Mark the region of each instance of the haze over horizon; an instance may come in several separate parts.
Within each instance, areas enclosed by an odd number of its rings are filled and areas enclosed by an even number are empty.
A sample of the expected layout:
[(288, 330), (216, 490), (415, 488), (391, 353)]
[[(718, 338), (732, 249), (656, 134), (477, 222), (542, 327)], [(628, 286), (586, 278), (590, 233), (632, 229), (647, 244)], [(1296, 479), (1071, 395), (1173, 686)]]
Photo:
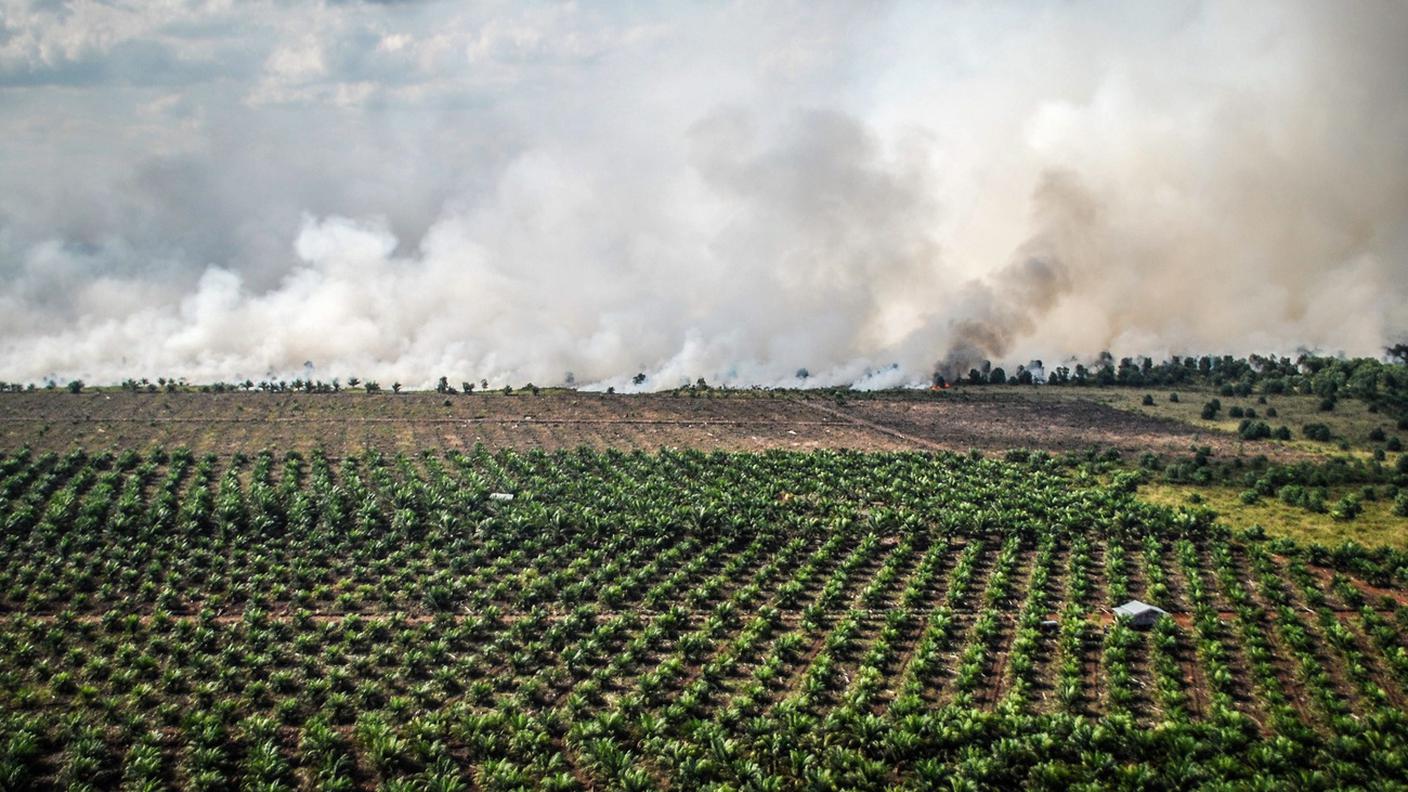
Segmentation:
[(422, 386), (437, 379), (583, 385), (665, 389), (699, 377), (734, 385), (790, 385), (804, 366), (812, 384), (875, 387), (927, 382), (936, 365), (988, 358), (1000, 363), (1130, 354), (1291, 352), (1302, 347), (1374, 357), (1408, 330), (1408, 4), (1391, 2), (759, 3), (717, 4), (169, 1), (122, 4), (0, 0), (0, 380), (174, 378), (208, 381), (300, 376), (373, 378)]

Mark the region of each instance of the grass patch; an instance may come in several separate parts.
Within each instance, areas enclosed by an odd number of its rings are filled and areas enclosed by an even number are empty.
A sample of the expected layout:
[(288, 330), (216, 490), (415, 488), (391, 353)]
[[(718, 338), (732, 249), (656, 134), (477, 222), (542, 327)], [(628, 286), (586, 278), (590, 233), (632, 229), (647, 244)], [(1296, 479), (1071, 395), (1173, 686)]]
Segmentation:
[[(1139, 496), (1149, 502), (1175, 507), (1205, 507), (1217, 512), (1221, 519), (1239, 530), (1259, 524), (1269, 535), (1289, 538), (1301, 542), (1334, 546), (1349, 540), (1365, 545), (1383, 545), (1401, 548), (1408, 547), (1408, 518), (1393, 515), (1393, 501), (1384, 499), (1363, 502), (1363, 513), (1351, 521), (1337, 521), (1328, 514), (1321, 514), (1287, 504), (1273, 497), (1264, 498), (1253, 504), (1243, 503), (1240, 498), (1241, 490), (1230, 487), (1212, 487), (1153, 483), (1140, 486)], [(1332, 498), (1338, 498), (1358, 488), (1331, 488)], [(1194, 503), (1194, 494), (1202, 498), (1202, 503)]]
[[(1233, 407), (1256, 411), (1254, 420), (1266, 422), (1272, 429), (1285, 425), (1292, 431), (1292, 441), (1268, 441), (1308, 453), (1339, 454), (1347, 450), (1367, 455), (1384, 446), (1388, 439), (1397, 436), (1403, 444), (1408, 445), (1408, 431), (1398, 430), (1394, 418), (1383, 414), (1370, 412), (1367, 403), (1342, 397), (1331, 411), (1322, 411), (1320, 397), (1308, 395), (1268, 395), (1265, 404), (1258, 403), (1259, 393), (1246, 397), (1222, 396), (1213, 388), (1050, 387), (1026, 390), (1038, 398), (1084, 398), (1115, 408), (1148, 416), (1175, 420), (1204, 429), (1236, 433), (1242, 418), (1230, 416)], [(1329, 443), (1305, 439), (1304, 426), (1321, 422), (1330, 428), (1332, 439)], [(1201, 417), (1203, 405), (1216, 397), (1223, 405), (1217, 417), (1210, 420)], [(1385, 434), (1384, 441), (1372, 441), (1369, 436), (1377, 428)], [(1178, 403), (1169, 400), (1172, 393), (1180, 394)], [(1152, 395), (1152, 404), (1144, 404), (1145, 395)], [(1268, 409), (1274, 409), (1276, 416), (1267, 416)]]

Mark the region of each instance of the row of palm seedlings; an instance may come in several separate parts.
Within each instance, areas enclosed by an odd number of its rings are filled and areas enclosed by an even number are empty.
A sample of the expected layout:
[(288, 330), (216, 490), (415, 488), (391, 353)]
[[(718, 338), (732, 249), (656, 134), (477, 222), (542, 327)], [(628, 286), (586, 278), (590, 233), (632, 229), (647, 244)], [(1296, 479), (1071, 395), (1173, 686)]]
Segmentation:
[[(1022, 463), (920, 453), (493, 452), (480, 449), (418, 454), (196, 456), (183, 449), (115, 453), (10, 453), (0, 461), (0, 788), (141, 789), (718, 789), (1003, 787), (1084, 784), (1174, 788), (1259, 781), (1314, 789), (1401, 777), (1408, 730), (1402, 708), (1408, 688), (1408, 609), (1398, 605), (1401, 580), (1366, 597), (1360, 554), (1330, 554), (1229, 531), (1202, 513), (1178, 513), (1136, 501), (1127, 488), (1033, 457)], [(1174, 612), (1146, 633), (1107, 617), (1110, 606), (1137, 595)]]

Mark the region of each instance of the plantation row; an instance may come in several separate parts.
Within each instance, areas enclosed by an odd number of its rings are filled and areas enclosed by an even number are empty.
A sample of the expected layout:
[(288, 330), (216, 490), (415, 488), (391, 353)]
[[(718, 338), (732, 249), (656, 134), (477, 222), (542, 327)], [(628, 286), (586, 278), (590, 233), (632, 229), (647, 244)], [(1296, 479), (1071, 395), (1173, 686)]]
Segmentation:
[[(1407, 773), (1408, 618), (1402, 573), (1368, 554), (1275, 544), (1134, 500), (1126, 473), (1107, 481), (1036, 454), (1022, 464), (931, 454), (486, 453), (450, 455), (196, 459), (187, 452), (91, 456), (15, 454), (0, 460), (0, 788), (383, 789), (629, 788), (741, 789), (1111, 785), (1180, 789), (1215, 780), (1277, 779), (1306, 789), (1385, 784)], [(1111, 606), (1139, 597), (1173, 613), (1145, 632), (1111, 619)]]

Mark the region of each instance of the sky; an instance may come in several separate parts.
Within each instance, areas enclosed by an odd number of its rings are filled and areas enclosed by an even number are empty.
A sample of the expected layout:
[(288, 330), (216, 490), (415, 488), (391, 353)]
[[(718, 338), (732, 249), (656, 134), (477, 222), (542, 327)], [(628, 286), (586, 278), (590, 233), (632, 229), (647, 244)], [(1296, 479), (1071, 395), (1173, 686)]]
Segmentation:
[(197, 382), (351, 376), (424, 385), (438, 379), (655, 390), (691, 381), (770, 386), (848, 384), (864, 388), (927, 383), (934, 370), (1098, 355), (1326, 352), (1373, 356), (1408, 332), (1408, 24), (1404, 2), (804, 2), (554, 3), (0, 0), (0, 380), (117, 382), (130, 377), (184, 377)]

